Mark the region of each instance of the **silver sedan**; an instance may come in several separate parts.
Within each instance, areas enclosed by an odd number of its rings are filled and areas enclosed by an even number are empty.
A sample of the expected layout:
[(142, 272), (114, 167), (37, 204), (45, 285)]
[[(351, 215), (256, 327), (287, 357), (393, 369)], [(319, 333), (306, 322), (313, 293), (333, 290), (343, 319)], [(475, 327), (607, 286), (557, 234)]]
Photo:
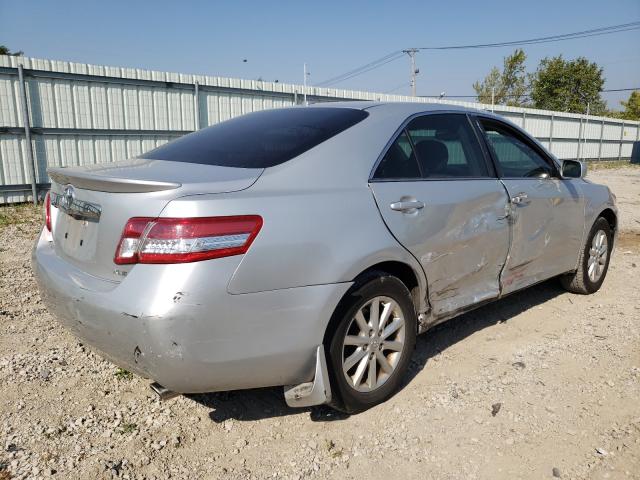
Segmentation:
[(33, 251), (33, 265), (46, 305), (69, 330), (119, 365), (154, 381), (152, 386), (163, 399), (175, 394), (283, 385), (288, 405), (305, 406), (326, 403), (348, 412), (362, 411), (389, 398), (399, 387), (410, 361), (417, 334), (447, 319), (541, 281), (557, 276), (569, 291), (586, 294), (598, 291), (606, 275), (617, 228), (615, 198), (607, 188), (584, 180), (585, 168), (578, 160), (559, 161), (520, 128), (490, 113), (441, 105), (352, 102), (264, 111), (242, 116), (177, 139), (135, 159), (103, 165), (48, 169), (53, 183), (46, 202), (46, 222)]

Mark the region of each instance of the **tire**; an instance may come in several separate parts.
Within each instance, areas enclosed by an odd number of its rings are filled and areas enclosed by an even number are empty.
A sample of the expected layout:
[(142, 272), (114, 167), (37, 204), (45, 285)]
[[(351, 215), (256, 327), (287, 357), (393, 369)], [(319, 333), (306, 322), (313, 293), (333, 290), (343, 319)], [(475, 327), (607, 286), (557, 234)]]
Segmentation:
[[(333, 396), (331, 406), (349, 414), (363, 411), (385, 401), (397, 391), (408, 368), (415, 345), (417, 330), (417, 315), (408, 289), (399, 279), (382, 272), (372, 272), (356, 282), (341, 301), (333, 316), (325, 345), (329, 355), (328, 365)], [(375, 329), (375, 306), (379, 313), (379, 326)]]
[[(594, 223), (591, 229), (581, 252), (577, 270), (572, 273), (564, 275), (560, 278), (561, 283), (565, 289), (571, 292), (581, 294), (592, 294), (599, 290), (606, 276), (608, 270), (613, 242), (611, 227), (605, 218), (599, 217)], [(596, 246), (600, 240), (601, 247)], [(602, 244), (606, 241), (606, 245)]]

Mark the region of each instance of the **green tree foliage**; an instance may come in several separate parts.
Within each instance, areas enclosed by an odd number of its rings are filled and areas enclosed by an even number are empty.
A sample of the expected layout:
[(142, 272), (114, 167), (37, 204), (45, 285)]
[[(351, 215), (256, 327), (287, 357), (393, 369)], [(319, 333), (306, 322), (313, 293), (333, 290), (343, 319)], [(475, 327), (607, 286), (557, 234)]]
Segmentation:
[(478, 101), (486, 104), (490, 104), (492, 100), (492, 92), (495, 103), (513, 106), (524, 106), (526, 103), (527, 91), (525, 65), (526, 55), (522, 49), (516, 49), (514, 53), (504, 58), (502, 73), (497, 67), (493, 67), (483, 81), (474, 83), (473, 87), (476, 92)]
[(20, 56), (24, 54), (23, 53), (22, 51), (11, 52), (8, 47), (7, 47), (4, 45), (0, 45), (0, 55)]
[(640, 91), (636, 90), (631, 93), (627, 101), (622, 101), (620, 102), (624, 109), (621, 113), (620, 111), (618, 115), (621, 118), (631, 120), (640, 120)]
[(606, 104), (600, 94), (604, 84), (603, 69), (593, 62), (589, 62), (586, 58), (582, 57), (572, 60), (565, 60), (562, 55), (552, 58), (544, 58), (540, 63), (536, 72), (530, 76), (531, 98), (533, 107), (543, 109), (579, 113), (586, 113), (588, 103), (590, 112), (595, 115), (607, 113)]

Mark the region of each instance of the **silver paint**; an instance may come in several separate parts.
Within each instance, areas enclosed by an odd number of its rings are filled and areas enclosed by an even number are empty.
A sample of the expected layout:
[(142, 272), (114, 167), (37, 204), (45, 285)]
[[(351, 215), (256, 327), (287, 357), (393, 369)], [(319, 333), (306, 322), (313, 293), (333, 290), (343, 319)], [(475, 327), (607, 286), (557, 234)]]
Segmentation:
[[(88, 202), (102, 209), (98, 223), (76, 219), (52, 207), (53, 235), (43, 229), (33, 251), (33, 268), (46, 305), (70, 330), (118, 364), (149, 378), (176, 392), (196, 392), (309, 383), (317, 379), (317, 352), (336, 306), (360, 273), (385, 261), (408, 267), (418, 282), (415, 299), (421, 330), (508, 292), (576, 268), (579, 251), (595, 219), (605, 208), (616, 214), (615, 199), (608, 189), (584, 179), (505, 179), (369, 182), (371, 169), (400, 125), (412, 115), (445, 111), (439, 105), (356, 103), (329, 104), (368, 109), (369, 118), (285, 164), (265, 169), (240, 169), (138, 159), (106, 165), (52, 171), (52, 192), (59, 195), (66, 184), (74, 184), (76, 201)], [(179, 265), (115, 265), (112, 260), (124, 225), (131, 216), (178, 217), (259, 214), (265, 224), (245, 255)], [(526, 193), (526, 202), (512, 202), (510, 198)], [(447, 105), (446, 111), (471, 112)]]

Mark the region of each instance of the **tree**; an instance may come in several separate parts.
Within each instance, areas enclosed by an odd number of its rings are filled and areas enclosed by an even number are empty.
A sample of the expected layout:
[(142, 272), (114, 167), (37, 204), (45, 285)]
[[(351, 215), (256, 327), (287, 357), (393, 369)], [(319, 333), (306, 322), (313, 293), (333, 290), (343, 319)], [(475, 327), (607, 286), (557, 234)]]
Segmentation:
[(532, 106), (536, 108), (577, 113), (586, 113), (588, 104), (590, 113), (595, 114), (603, 114), (607, 111), (605, 102), (601, 97), (600, 93), (605, 82), (603, 75), (603, 69), (593, 62), (589, 62), (586, 58), (582, 57), (572, 60), (565, 60), (562, 55), (552, 58), (544, 58), (540, 63), (536, 72), (530, 76)]
[(8, 47), (4, 45), (0, 45), (0, 55), (19, 56), (23, 55), (22, 51), (11, 52)]
[(522, 49), (516, 49), (514, 53), (504, 58), (502, 73), (497, 67), (493, 67), (489, 73), (482, 82), (474, 82), (473, 87), (476, 92), (478, 101), (489, 105), (493, 99), (496, 104), (504, 104), (512, 106), (524, 106), (526, 103), (527, 91), (525, 67), (526, 55)]
[(631, 93), (627, 101), (621, 101), (620, 104), (624, 107), (624, 111), (620, 112), (620, 118), (631, 120), (640, 120), (640, 91), (636, 90)]

